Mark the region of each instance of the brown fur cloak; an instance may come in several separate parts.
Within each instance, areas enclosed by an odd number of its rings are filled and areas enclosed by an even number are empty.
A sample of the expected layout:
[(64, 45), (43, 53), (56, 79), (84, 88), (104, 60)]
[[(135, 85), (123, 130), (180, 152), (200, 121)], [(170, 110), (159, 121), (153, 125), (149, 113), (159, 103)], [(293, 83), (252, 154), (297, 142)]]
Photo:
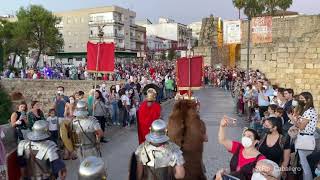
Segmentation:
[(186, 161), (184, 165), (186, 173), (184, 180), (206, 180), (205, 172), (205, 168), (202, 159), (203, 148), (203, 144), (206, 140), (206, 128), (204, 122), (201, 120), (199, 115), (196, 110), (196, 102), (189, 100), (181, 100), (175, 103), (172, 113), (169, 117), (168, 128), (168, 135), (172, 141), (181, 147), (185, 161)]

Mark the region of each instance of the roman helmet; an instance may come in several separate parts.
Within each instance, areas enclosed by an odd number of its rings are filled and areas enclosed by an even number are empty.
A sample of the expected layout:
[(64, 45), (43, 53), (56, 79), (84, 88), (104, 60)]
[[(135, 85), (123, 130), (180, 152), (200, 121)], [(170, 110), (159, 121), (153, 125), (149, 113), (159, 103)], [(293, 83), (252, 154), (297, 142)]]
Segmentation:
[(151, 143), (156, 144), (161, 144), (166, 142), (169, 141), (169, 137), (165, 134), (167, 134), (167, 126), (166, 122), (160, 119), (159, 119), (155, 121), (151, 124), (150, 133), (146, 135), (146, 140)]

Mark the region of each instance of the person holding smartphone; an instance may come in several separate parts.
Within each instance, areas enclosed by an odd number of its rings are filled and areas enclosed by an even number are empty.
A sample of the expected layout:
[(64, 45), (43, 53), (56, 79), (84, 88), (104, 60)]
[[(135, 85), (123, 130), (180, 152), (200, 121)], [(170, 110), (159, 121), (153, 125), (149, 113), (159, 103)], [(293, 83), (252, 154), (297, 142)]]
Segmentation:
[(245, 129), (242, 135), (241, 142), (236, 142), (238, 141), (231, 140), (226, 137), (225, 132), (226, 127), (233, 125), (236, 121), (224, 116), (221, 121), (218, 136), (219, 143), (223, 145), (229, 152), (233, 154), (233, 156), (230, 162), (230, 169), (232, 173), (239, 173), (244, 176), (246, 180), (250, 180), (253, 173), (253, 170), (259, 160), (266, 159), (257, 149), (255, 145), (259, 142), (260, 138), (258, 134), (255, 130), (251, 129)]

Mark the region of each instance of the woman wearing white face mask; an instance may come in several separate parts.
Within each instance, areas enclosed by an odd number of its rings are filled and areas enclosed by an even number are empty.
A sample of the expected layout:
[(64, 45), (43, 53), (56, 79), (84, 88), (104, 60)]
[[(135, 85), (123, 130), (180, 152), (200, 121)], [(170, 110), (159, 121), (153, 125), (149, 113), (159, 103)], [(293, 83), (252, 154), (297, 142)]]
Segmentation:
[(66, 119), (71, 120), (72, 120), (73, 116), (73, 113), (75, 109), (76, 105), (75, 101), (75, 97), (74, 96), (70, 96), (69, 99), (69, 103), (66, 103), (65, 107), (64, 116)]
[(250, 180), (253, 172), (253, 170), (259, 160), (265, 159), (265, 157), (257, 150), (255, 146), (258, 142), (260, 138), (258, 134), (255, 130), (251, 129), (246, 129), (243, 134), (243, 136), (241, 140), (241, 144), (240, 142), (230, 140), (225, 137), (225, 129), (227, 126), (232, 124), (232, 123), (229, 118), (225, 117), (221, 120), (220, 125), (218, 137), (219, 143), (223, 145), (227, 150), (233, 154), (233, 156), (230, 162), (230, 169), (232, 173), (239, 173), (246, 177), (243, 179)]

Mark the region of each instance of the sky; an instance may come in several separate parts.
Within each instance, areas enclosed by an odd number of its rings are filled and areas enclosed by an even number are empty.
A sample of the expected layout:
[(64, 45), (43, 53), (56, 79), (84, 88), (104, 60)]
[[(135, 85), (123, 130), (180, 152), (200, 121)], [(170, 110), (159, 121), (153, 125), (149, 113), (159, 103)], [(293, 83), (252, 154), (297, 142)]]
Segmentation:
[[(188, 24), (193, 22), (200, 21), (203, 17), (207, 17), (211, 14), (221, 17), (224, 19), (237, 19), (238, 15), (238, 11), (232, 6), (232, 0), (0, 0), (0, 15), (13, 14), (22, 6), (27, 6), (31, 4), (40, 4), (52, 11), (56, 12), (83, 8), (116, 5), (121, 7), (128, 8), (136, 12), (137, 15), (136, 20), (143, 20), (147, 18), (156, 23), (159, 17), (165, 17), (173, 19), (177, 22)], [(305, 14), (320, 14), (320, 0), (293, 0), (293, 6), (288, 10), (299, 12)]]

